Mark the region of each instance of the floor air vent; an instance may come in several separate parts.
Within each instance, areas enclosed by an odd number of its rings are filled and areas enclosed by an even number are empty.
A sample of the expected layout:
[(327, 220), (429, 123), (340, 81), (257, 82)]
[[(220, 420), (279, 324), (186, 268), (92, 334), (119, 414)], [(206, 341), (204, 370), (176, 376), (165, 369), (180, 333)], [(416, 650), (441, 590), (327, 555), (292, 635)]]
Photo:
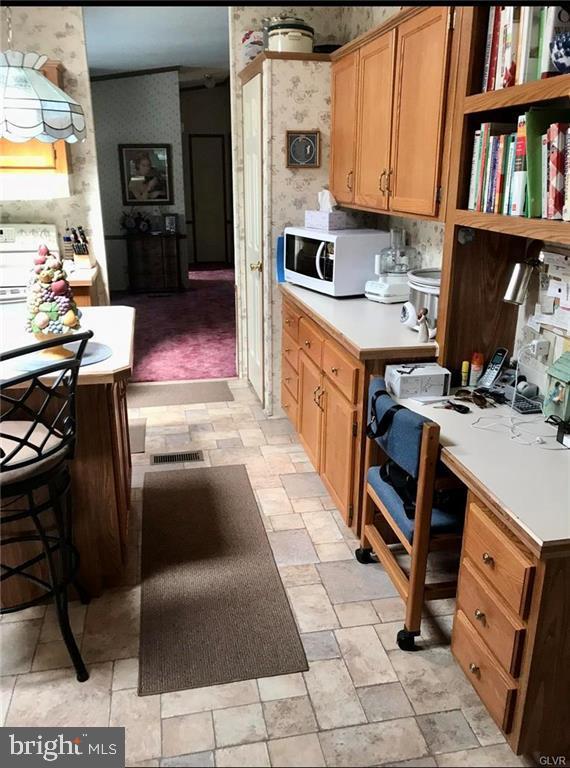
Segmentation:
[(178, 463), (189, 462), (204, 461), (203, 451), (187, 451), (181, 452), (151, 455), (151, 464), (154, 465), (169, 463)]

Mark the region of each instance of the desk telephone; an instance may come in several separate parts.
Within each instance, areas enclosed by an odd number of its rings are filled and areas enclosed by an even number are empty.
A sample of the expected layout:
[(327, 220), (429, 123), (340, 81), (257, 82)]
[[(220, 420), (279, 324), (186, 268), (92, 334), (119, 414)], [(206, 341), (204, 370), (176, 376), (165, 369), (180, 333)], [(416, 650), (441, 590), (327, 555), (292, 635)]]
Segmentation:
[(543, 398), (539, 395), (537, 386), (527, 381), (525, 376), (517, 373), (515, 368), (504, 367), (509, 355), (507, 348), (497, 348), (487, 368), (479, 380), (476, 389), (483, 389), (494, 399), (498, 402), (512, 404), (514, 409), (519, 413), (529, 414), (542, 412)]

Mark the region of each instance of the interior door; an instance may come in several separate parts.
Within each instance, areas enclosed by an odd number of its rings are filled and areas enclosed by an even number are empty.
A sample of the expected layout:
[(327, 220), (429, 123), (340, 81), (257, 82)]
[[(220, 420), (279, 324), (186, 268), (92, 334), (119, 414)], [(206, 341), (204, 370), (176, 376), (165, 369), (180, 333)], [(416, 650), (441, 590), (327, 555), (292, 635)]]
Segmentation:
[(430, 215), (435, 215), (437, 211), (437, 192), (439, 183), (447, 74), (450, 8), (437, 6), (429, 8), (405, 22), (398, 29), (392, 146), (392, 177), (389, 182), (391, 210)]
[(322, 376), (318, 367), (302, 350), (299, 354), (299, 385), (298, 418), (298, 432), (302, 443), (308, 456), (316, 470), (319, 472), (322, 413), (318, 398), (321, 392)]
[(262, 245), (262, 81), (260, 73), (243, 85), (244, 157), (244, 203), (246, 282), (247, 351), (247, 362), (248, 378), (262, 403), (264, 402), (263, 372), (263, 296), (262, 273), (263, 266)]
[(354, 198), (354, 172), (356, 127), (358, 50), (333, 63), (331, 88), (332, 98), (331, 157), (330, 178), (330, 188), (337, 202), (352, 203)]
[(392, 116), (393, 76), (396, 30), (392, 30), (362, 47), (360, 54), (358, 82), (358, 133), (356, 146), (355, 194), (354, 199), (357, 204), (380, 210), (388, 210), (387, 177), (390, 166), (390, 147)]
[(354, 428), (357, 416), (357, 410), (336, 388), (326, 374), (323, 378), (323, 387), (324, 393), (320, 399), (324, 411), (323, 416), (321, 462), (321, 476), (332, 498), (348, 525), (353, 496), (355, 441)]
[(189, 137), (192, 222), (192, 230), (194, 257), (195, 263), (220, 262), (225, 263), (229, 261), (227, 237), (225, 145), (225, 138), (223, 134), (191, 134)]

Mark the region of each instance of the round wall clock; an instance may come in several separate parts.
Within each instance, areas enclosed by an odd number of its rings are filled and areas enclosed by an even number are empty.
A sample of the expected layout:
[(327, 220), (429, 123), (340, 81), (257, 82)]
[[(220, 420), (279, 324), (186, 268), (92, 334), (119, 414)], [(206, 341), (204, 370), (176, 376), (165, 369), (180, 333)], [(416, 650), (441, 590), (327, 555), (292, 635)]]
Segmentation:
[(287, 167), (293, 168), (302, 167), (317, 168), (320, 164), (320, 133), (318, 130), (309, 132), (287, 131)]

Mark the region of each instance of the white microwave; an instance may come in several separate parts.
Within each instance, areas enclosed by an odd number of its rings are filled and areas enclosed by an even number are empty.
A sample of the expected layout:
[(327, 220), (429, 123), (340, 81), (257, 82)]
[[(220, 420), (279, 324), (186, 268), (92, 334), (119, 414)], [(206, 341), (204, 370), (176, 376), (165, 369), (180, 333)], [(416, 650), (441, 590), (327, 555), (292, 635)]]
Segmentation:
[(327, 231), (305, 228), (287, 227), (284, 233), (284, 272), (286, 281), (336, 297), (363, 295), (366, 282), (375, 278), (374, 263), (376, 254), (391, 243), (389, 233), (370, 229), (351, 229), (332, 231)]

